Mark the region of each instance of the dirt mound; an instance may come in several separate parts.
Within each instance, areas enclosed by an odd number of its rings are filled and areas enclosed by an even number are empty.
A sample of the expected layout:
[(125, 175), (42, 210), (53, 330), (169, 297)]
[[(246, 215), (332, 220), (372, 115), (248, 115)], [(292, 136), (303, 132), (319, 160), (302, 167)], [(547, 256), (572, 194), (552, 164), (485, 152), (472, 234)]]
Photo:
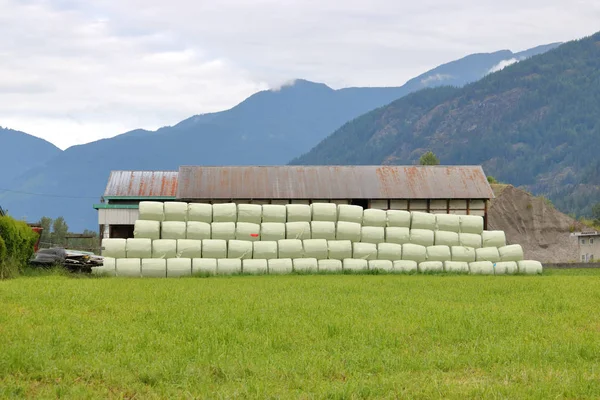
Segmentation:
[(535, 197), (524, 191), (509, 185), (492, 185), (496, 197), (490, 203), (488, 230), (504, 230), (509, 244), (522, 244), (526, 258), (546, 262), (566, 262), (575, 261), (579, 259), (578, 245), (576, 239), (570, 236), (572, 231), (580, 231), (583, 227), (579, 222), (560, 212), (543, 198)]

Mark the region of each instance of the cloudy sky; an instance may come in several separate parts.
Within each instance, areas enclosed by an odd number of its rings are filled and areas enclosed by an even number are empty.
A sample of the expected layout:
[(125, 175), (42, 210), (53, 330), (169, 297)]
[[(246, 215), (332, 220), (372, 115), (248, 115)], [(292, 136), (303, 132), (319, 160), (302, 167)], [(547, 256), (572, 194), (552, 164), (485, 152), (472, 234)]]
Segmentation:
[(194, 114), (228, 109), (258, 90), (276, 87), (297, 77), (326, 83), (335, 88), (350, 86), (400, 85), (410, 78), (438, 65), (473, 53), (507, 49), (518, 51), (542, 44), (579, 38), (600, 30), (600, 0), (588, 0), (277, 0), (0, 0), (0, 125), (45, 138), (62, 148), (111, 136), (136, 128), (154, 129), (175, 123)]

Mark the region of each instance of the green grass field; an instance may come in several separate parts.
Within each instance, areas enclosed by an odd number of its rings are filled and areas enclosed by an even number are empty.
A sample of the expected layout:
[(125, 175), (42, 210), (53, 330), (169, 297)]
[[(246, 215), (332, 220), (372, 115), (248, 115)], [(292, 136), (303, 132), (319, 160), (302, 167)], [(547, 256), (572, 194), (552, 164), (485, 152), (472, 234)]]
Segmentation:
[(76, 278), (64, 276), (31, 276), (0, 282), (0, 398), (287, 398), (540, 398), (597, 398), (600, 394), (600, 270), (548, 271), (542, 276), (493, 277), (433, 275), (429, 276), (369, 275), (279, 276), (164, 279)]

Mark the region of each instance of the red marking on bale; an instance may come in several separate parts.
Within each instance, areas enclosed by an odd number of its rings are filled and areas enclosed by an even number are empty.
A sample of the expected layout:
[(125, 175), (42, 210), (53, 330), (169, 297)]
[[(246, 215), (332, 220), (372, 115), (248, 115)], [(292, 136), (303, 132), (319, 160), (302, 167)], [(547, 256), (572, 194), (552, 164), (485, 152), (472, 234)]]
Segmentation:
[(256, 233), (252, 233), (251, 236), (253, 237), (257, 237), (260, 235)]

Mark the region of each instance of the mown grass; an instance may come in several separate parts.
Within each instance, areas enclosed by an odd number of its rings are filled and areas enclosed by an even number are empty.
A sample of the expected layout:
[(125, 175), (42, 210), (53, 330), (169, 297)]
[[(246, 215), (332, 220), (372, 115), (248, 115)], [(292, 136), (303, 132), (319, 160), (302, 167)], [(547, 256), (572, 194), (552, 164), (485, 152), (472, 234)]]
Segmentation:
[(0, 282), (0, 398), (304, 398), (597, 398), (600, 390), (600, 274), (597, 270), (573, 271), (547, 270), (543, 276), (463, 276), (325, 275), (158, 279), (130, 279), (112, 278), (76, 279), (54, 272), (47, 276), (31, 276)]

